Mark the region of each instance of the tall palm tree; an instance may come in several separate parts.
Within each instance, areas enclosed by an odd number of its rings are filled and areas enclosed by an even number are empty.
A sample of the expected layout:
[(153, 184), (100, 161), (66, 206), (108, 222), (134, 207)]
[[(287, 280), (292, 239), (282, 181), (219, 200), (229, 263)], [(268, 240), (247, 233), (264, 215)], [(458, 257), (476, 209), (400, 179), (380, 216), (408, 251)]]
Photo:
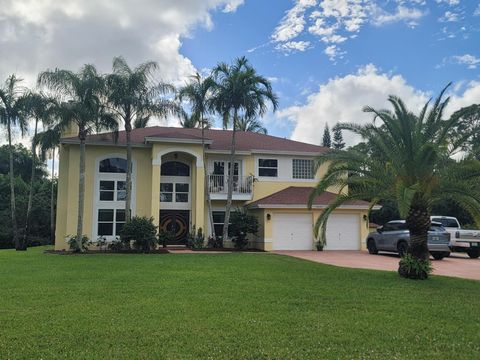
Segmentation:
[(54, 100), (41, 93), (29, 92), (25, 97), (25, 108), (26, 116), (34, 121), (34, 132), (31, 145), (32, 159), (32, 163), (29, 193), (27, 207), (25, 226), (23, 237), (23, 242), (27, 244), (28, 229), (32, 205), (33, 195), (33, 188), (35, 177), (35, 171), (36, 167), (38, 139), (37, 135), (39, 122), (40, 122), (44, 125), (48, 125), (53, 121), (54, 111), (56, 104)]
[(165, 83), (155, 83), (153, 77), (154, 72), (158, 69), (158, 64), (152, 61), (141, 64), (132, 70), (123, 57), (115, 57), (113, 60), (113, 73), (106, 76), (108, 89), (107, 102), (110, 109), (115, 113), (117, 118), (125, 127), (126, 134), (127, 156), (126, 191), (125, 208), (125, 212), (127, 221), (131, 218), (131, 200), (132, 152), (131, 137), (132, 125), (143, 127), (148, 123), (148, 119), (152, 116), (165, 117), (169, 115), (176, 115), (180, 113), (179, 107), (172, 101), (161, 97), (170, 93), (174, 93), (175, 89), (172, 85)]
[(41, 158), (44, 162), (47, 158), (47, 153), (50, 152), (50, 156), (52, 160), (51, 171), (51, 182), (50, 205), (50, 240), (53, 245), (55, 238), (55, 192), (54, 194), (55, 186), (55, 164), (56, 150), (60, 143), (61, 133), (58, 127), (54, 126), (51, 126), (45, 131), (37, 134), (37, 143), (39, 144), (41, 151)]
[(238, 124), (238, 126), (237, 131), (252, 132), (256, 133), (265, 134), (265, 136), (268, 132), (267, 130), (258, 119), (254, 118), (246, 118), (244, 117), (239, 119)]
[(7, 129), (7, 133), (9, 149), (9, 166), (10, 188), (10, 201), (12, 228), (13, 240), (17, 251), (22, 250), (26, 250), (26, 244), (19, 237), (16, 218), (15, 190), (14, 181), (13, 150), (12, 141), (12, 132), (14, 127), (19, 127), (23, 136), (27, 128), (27, 125), (24, 111), (25, 103), (25, 95), (26, 89), (19, 84), (24, 80), (17, 78), (14, 74), (8, 77), (2, 87), (0, 87), (0, 124), (4, 125)]
[[(339, 128), (351, 131), (360, 136), (367, 142), (368, 146), (345, 151), (333, 150), (319, 156), (316, 163), (317, 168), (324, 164), (328, 164), (328, 170), (310, 196), (309, 207), (315, 198), (332, 186), (349, 192), (341, 191), (336, 200), (329, 204), (319, 217), (315, 225), (315, 234), (324, 241), (328, 217), (332, 211), (347, 201), (355, 199), (364, 199), (372, 202), (372, 206), (382, 200), (389, 200), (395, 202), (409, 229), (411, 242), (408, 251), (409, 256), (419, 264), (428, 264), (429, 258), (427, 243), (427, 235), (430, 224), (430, 209), (435, 202), (446, 199), (450, 199), (470, 212), (477, 218), (480, 211), (480, 193), (473, 191), (472, 182), (478, 182), (480, 174), (480, 164), (475, 161), (454, 161), (450, 157), (460, 143), (453, 146), (450, 135), (458, 122), (461, 114), (456, 115), (447, 120), (443, 119), (444, 110), (450, 99), (443, 100), (445, 88), (431, 107), (428, 101), (418, 115), (408, 110), (400, 98), (391, 95), (388, 99), (394, 110), (376, 110), (367, 106), (363, 111), (374, 114), (374, 123), (365, 125), (351, 124), (341, 124)], [(423, 270), (418, 271), (410, 269), (401, 260), (399, 270), (400, 275), (412, 278), (426, 278), (429, 274)]]
[(241, 57), (236, 59), (231, 65), (224, 63), (220, 63), (212, 70), (212, 76), (214, 80), (212, 102), (212, 108), (223, 117), (223, 127), (227, 129), (231, 123), (232, 127), (232, 137), (231, 141), (230, 166), (228, 180), (228, 186), (227, 201), (223, 231), (223, 239), (227, 239), (231, 207), (232, 203), (236, 138), (240, 118), (246, 118), (251, 119), (263, 116), (268, 110), (267, 102), (272, 103), (274, 112), (278, 106), (278, 101), (277, 97), (273, 92), (271, 84), (266, 78), (258, 74), (245, 57)]
[(210, 193), (208, 184), (209, 182), (205, 152), (205, 129), (211, 128), (211, 124), (206, 115), (210, 112), (209, 105), (212, 86), (214, 85), (212, 78), (208, 77), (203, 79), (199, 73), (197, 72), (188, 84), (179, 89), (177, 96), (180, 101), (186, 100), (190, 103), (192, 114), (186, 118), (182, 124), (183, 127), (190, 127), (195, 128), (199, 126), (201, 127), (202, 149), (202, 153), (204, 168), (204, 182), (205, 186), (204, 190), (207, 201), (209, 220), (213, 238), (216, 239), (213, 217)]
[(83, 224), (85, 189), (85, 156), (86, 136), (92, 133), (103, 129), (118, 130), (118, 124), (113, 115), (102, 105), (101, 98), (105, 91), (105, 84), (102, 78), (98, 73), (95, 67), (87, 64), (82, 67), (78, 73), (67, 70), (48, 70), (40, 74), (38, 80), (39, 85), (45, 86), (59, 95), (66, 100), (59, 105), (57, 112), (59, 121), (56, 127), (59, 132), (74, 124), (78, 127), (78, 136), (80, 143), (79, 186), (79, 193), (76, 237), (78, 248), (82, 251), (81, 243), (83, 235)]

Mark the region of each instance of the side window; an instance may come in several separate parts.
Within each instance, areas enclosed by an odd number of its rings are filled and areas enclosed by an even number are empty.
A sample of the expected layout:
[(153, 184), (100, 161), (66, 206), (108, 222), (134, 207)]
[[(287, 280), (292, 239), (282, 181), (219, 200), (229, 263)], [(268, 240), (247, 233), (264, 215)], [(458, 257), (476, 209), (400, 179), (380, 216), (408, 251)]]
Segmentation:
[(277, 177), (278, 175), (278, 160), (276, 159), (259, 159), (258, 162), (258, 172), (259, 176), (264, 177)]
[(292, 162), (292, 175), (293, 179), (314, 179), (314, 165), (313, 160), (307, 159), (293, 159)]

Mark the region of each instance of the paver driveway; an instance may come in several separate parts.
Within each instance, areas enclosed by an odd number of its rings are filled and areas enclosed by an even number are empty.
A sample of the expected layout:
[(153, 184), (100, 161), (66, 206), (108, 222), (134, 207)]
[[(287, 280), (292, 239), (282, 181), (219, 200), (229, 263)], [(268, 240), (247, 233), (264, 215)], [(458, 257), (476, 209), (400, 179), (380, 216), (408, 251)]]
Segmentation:
[[(316, 262), (344, 267), (381, 270), (397, 271), (398, 267), (399, 259), (398, 255), (388, 254), (371, 255), (364, 251), (275, 251), (275, 253), (291, 256)], [(433, 273), (439, 275), (457, 277), (478, 280), (480, 280), (480, 259), (469, 259), (466, 255), (453, 253), (450, 257), (440, 260), (432, 260), (432, 264), (434, 269)]]

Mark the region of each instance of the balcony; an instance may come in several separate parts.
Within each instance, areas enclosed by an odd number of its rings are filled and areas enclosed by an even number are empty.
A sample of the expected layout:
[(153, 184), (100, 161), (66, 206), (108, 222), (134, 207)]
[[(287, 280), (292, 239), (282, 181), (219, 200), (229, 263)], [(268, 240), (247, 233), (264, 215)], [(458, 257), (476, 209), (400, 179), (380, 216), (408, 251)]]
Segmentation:
[[(208, 177), (208, 188), (211, 200), (226, 200), (228, 191), (228, 176), (209, 174)], [(245, 200), (243, 201), (251, 200), (253, 195), (253, 176), (244, 177), (238, 176), (234, 176), (233, 187), (233, 194), (232, 199), (235, 200)]]

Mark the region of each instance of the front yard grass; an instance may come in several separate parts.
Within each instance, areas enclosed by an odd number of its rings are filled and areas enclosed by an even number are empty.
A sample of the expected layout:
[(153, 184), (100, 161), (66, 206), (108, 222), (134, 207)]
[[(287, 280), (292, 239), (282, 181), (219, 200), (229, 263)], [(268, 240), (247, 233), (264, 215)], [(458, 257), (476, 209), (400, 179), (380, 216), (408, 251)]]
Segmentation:
[(480, 358), (480, 282), (433, 276), (431, 280), (422, 282), (401, 279), (396, 273), (339, 268), (278, 255), (257, 253), (233, 254), (102, 255), (62, 256), (42, 253), (43, 248), (31, 248), (25, 254), (9, 250), (0, 250), (0, 359), (51, 359), (55, 358), (82, 359), (195, 359), (200, 358), (227, 359), (368, 359)]

